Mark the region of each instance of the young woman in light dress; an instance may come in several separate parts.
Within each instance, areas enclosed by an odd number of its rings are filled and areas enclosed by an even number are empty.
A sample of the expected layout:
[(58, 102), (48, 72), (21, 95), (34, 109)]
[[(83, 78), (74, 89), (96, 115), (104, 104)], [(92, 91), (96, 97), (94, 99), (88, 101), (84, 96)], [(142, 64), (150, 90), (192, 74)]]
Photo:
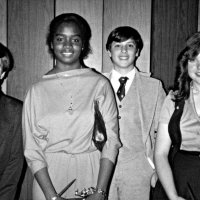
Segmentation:
[[(118, 136), (118, 132), (117, 109), (114, 95), (110, 84), (107, 79), (84, 64), (84, 60), (91, 51), (90, 46), (91, 31), (89, 26), (85, 19), (74, 13), (65, 13), (54, 18), (50, 24), (47, 39), (50, 54), (55, 58), (55, 64), (52, 69), (43, 76), (40, 81), (32, 86), (29, 90), (24, 101), (23, 120), (24, 153), (29, 167), (34, 175), (33, 190), (33, 200), (62, 200), (70, 198), (78, 198), (75, 194), (76, 189), (81, 190), (84, 188), (96, 187), (96, 191), (86, 199), (89, 200), (105, 200), (108, 186), (115, 163), (120, 144)], [(99, 108), (105, 123), (107, 134), (107, 140), (101, 153), (96, 147), (92, 139), (94, 124), (94, 102), (98, 102)], [(57, 194), (73, 179), (77, 179), (68, 190), (61, 197)]]

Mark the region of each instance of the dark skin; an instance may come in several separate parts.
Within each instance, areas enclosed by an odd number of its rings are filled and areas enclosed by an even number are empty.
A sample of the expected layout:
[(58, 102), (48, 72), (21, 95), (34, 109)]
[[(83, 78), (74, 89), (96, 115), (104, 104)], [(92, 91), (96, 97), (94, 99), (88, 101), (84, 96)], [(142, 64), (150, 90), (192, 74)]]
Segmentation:
[(48, 72), (48, 74), (54, 74), (60, 72), (67, 71), (75, 69), (80, 69), (81, 65), (79, 59), (80, 54), (83, 47), (83, 43), (81, 38), (81, 34), (77, 26), (73, 23), (62, 23), (58, 28), (55, 35), (51, 45), (54, 52), (56, 63), (54, 67), (51, 71)]
[[(80, 63), (79, 58), (83, 44), (78, 27), (73, 23), (62, 23), (58, 28), (52, 42), (52, 48), (53, 48), (56, 61), (55, 67), (50, 71), (46, 74), (53, 74), (57, 73), (82, 68)], [(42, 190), (45, 196), (46, 200), (51, 200), (55, 195), (61, 191), (56, 191), (50, 178), (47, 167), (45, 167), (36, 172), (34, 175)], [(104, 158), (100, 160), (100, 167), (97, 184), (97, 188), (99, 188), (104, 191), (106, 191), (108, 186), (109, 181), (115, 164), (108, 159)], [(103, 200), (106, 198), (100, 193), (96, 192), (88, 197), (87, 196), (87, 200)], [(65, 200), (67, 199), (58, 196), (56, 200)]]

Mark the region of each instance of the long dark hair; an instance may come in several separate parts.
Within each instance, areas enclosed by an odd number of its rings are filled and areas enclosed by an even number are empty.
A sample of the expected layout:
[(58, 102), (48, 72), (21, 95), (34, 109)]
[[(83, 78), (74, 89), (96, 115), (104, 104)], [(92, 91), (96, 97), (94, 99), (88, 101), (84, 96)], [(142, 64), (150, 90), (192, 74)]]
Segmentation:
[(200, 32), (198, 32), (189, 37), (187, 41), (186, 40), (186, 45), (185, 47), (180, 53), (177, 59), (178, 63), (178, 68), (180, 75), (179, 73), (178, 80), (178, 90), (177, 95), (175, 95), (176, 100), (188, 99), (190, 94), (190, 90), (191, 84), (192, 79), (189, 77), (188, 70), (188, 61), (193, 61), (197, 57), (200, 52)]

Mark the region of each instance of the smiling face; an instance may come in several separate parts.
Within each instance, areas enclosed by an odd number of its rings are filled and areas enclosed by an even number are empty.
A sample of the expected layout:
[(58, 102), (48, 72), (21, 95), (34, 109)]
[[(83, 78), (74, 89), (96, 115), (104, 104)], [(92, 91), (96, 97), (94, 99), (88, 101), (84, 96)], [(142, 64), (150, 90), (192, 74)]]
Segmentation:
[(114, 69), (122, 74), (125, 74), (132, 70), (134, 67), (134, 62), (136, 58), (138, 55), (138, 51), (136, 47), (135, 43), (133, 39), (129, 39), (122, 42), (117, 42), (113, 41), (108, 52), (110, 57), (111, 57), (114, 67)]
[(54, 35), (53, 41), (52, 43), (52, 47), (56, 61), (56, 67), (61, 70), (63, 71), (81, 68), (79, 59), (81, 52), (83, 44), (80, 31), (78, 27), (75, 23), (71, 22), (69, 23), (62, 23), (57, 29)]
[(188, 73), (190, 77), (193, 81), (194, 86), (195, 85), (199, 85), (198, 86), (196, 86), (200, 88), (200, 53), (199, 53), (194, 60), (189, 60), (188, 63)]

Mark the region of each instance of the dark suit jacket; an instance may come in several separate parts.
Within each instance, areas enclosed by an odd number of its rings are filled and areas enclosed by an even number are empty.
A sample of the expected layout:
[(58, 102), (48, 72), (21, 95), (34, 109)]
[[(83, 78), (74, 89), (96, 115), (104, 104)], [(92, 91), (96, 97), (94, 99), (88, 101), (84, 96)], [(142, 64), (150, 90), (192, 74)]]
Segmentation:
[(13, 200), (16, 194), (17, 186), (22, 170), (24, 158), (23, 156), (22, 133), (22, 127), (21, 123), (22, 117), (22, 102), (12, 97), (7, 96), (0, 91), (0, 200)]

